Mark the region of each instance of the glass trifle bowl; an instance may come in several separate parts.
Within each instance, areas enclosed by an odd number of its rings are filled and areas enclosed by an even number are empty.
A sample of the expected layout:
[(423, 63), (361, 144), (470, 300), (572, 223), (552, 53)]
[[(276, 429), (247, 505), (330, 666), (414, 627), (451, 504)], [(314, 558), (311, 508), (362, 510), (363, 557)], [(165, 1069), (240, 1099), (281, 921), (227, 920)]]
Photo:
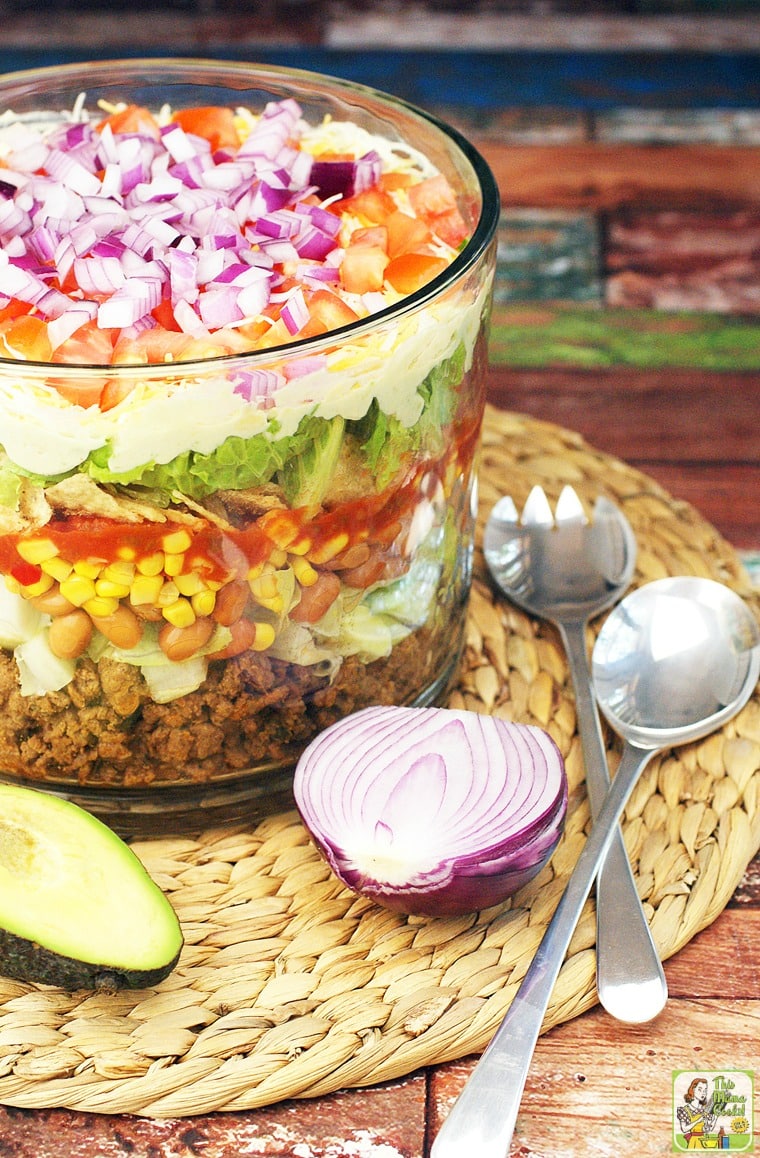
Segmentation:
[(294, 762), (311, 737), (339, 718), (372, 703), (440, 703), (457, 669), (471, 574), (477, 446), (482, 415), (499, 196), (493, 177), (479, 154), (452, 128), (396, 99), (353, 84), (296, 70), (190, 60), (135, 60), (73, 65), (7, 75), (0, 83), (0, 769), (1, 777), (63, 793), (128, 833), (245, 818), (288, 800)]

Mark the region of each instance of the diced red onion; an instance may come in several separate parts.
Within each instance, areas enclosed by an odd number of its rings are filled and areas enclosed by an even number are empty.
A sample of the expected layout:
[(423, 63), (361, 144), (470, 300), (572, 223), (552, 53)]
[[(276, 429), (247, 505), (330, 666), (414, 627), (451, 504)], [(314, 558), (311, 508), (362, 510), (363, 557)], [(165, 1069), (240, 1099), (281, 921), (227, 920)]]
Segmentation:
[(290, 335), (295, 335), (305, 326), (309, 319), (309, 311), (304, 298), (303, 291), (298, 286), (288, 297), (280, 312), (281, 317)]
[(511, 723), (499, 718), (448, 709), (379, 706), (365, 709), (335, 723), (310, 743), (297, 763), (294, 782), (295, 800), (304, 823), (335, 874), (347, 887), (399, 912), (438, 916), (469, 912), (499, 904), (530, 880), (546, 863), (560, 839), (567, 808), (567, 781), (562, 756), (548, 733), (536, 727)]
[(47, 327), (47, 334), (53, 350), (57, 348), (73, 334), (95, 316), (97, 307), (95, 303), (81, 302), (74, 308), (68, 310), (50, 321)]
[(132, 325), (139, 319), (157, 307), (161, 299), (161, 286), (157, 278), (131, 278), (98, 307), (97, 321), (100, 328), (114, 328), (121, 329)]
[(270, 397), (279, 387), (283, 385), (283, 381), (277, 373), (270, 369), (255, 369), (248, 371), (239, 371), (232, 377), (233, 387), (233, 392), (242, 396), (249, 402)]

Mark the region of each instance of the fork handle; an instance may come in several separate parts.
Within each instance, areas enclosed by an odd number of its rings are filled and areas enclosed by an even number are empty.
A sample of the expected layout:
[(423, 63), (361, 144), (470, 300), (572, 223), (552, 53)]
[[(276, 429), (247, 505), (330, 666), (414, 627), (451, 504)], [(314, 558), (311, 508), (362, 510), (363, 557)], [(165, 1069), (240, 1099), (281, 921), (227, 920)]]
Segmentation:
[[(667, 1000), (667, 985), (662, 965), (641, 905), (622, 834), (618, 826), (596, 879), (596, 923), (597, 989), (601, 1004), (612, 1016), (624, 1022), (639, 1023), (650, 1020), (660, 1013)], [(568, 620), (558, 624), (567, 656), (575, 693), (578, 726), (583, 748), (587, 788), (592, 818), (596, 818), (606, 796), (610, 780), (599, 716), (592, 685), (586, 642), (586, 620)]]

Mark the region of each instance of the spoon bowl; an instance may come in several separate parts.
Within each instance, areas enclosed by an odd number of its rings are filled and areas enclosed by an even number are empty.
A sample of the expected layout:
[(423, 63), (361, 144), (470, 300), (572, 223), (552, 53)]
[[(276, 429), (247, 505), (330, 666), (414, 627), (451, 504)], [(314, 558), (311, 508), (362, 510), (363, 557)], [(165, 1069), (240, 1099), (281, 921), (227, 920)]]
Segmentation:
[(703, 738), (737, 714), (750, 698), (760, 677), (760, 627), (747, 606), (733, 590), (712, 580), (687, 577), (655, 581), (628, 595), (607, 619), (594, 650), (592, 665), (603, 712), (624, 739), (622, 758), (604, 803), (595, 820), (558, 905), (511, 1006), (434, 1141), (430, 1158), (460, 1158), (464, 1154), (477, 1154), (479, 1158), (507, 1158), (527, 1075), (554, 985), (589, 892), (635, 784), (655, 752)]
[[(682, 744), (709, 734), (734, 714), (737, 698), (748, 681), (758, 680), (760, 629), (744, 603), (728, 587), (699, 577), (678, 577), (656, 581), (631, 593), (608, 618), (598, 636), (592, 659), (592, 675), (599, 708), (612, 727), (629, 743), (642, 750)], [(715, 640), (723, 640), (723, 646), (717, 649)]]

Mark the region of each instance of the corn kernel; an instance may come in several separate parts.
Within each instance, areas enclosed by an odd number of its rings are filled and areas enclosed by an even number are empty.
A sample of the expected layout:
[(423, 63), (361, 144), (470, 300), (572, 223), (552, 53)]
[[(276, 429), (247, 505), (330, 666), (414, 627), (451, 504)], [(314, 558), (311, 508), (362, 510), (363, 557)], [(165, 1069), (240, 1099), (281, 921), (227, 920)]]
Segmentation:
[(57, 546), (50, 539), (32, 539), (28, 540), (20, 540), (17, 544), (18, 553), (27, 563), (39, 565), (59, 554)]
[(169, 533), (162, 538), (162, 545), (165, 552), (173, 554), (180, 554), (185, 552), (192, 544), (192, 539), (188, 531), (183, 528)]
[(328, 562), (342, 552), (349, 545), (349, 535), (345, 532), (341, 532), (324, 541), (309, 552), (309, 557), (312, 563), (319, 564)]
[(266, 565), (262, 562), (250, 567), (246, 576), (249, 582), (259, 577), (264, 571)]
[(117, 556), (119, 560), (127, 561), (131, 562), (135, 560), (137, 553), (134, 547), (127, 545), (122, 545), (117, 550)]
[(156, 600), (156, 605), (162, 608), (169, 606), (175, 602), (181, 597), (178, 589), (172, 580), (167, 580), (163, 582)]
[(114, 614), (119, 606), (119, 600), (115, 598), (107, 598), (96, 595), (82, 604), (83, 609), (89, 613), (92, 617), (106, 617)]
[(73, 604), (78, 607), (82, 606), (89, 600), (96, 597), (94, 580), (74, 572), (68, 578), (61, 582), (60, 587), (61, 594)]
[(130, 590), (130, 602), (135, 606), (156, 605), (164, 582), (161, 575), (151, 576), (138, 574), (131, 585)]
[(23, 593), (28, 599), (43, 594), (53, 586), (54, 581), (52, 577), (43, 572), (40, 578), (35, 583), (23, 586)]
[(255, 599), (259, 601), (265, 599), (269, 600), (277, 596), (278, 592), (278, 585), (274, 573), (269, 570), (249, 582), (250, 589)]
[(207, 588), (192, 595), (190, 599), (191, 605), (197, 617), (206, 617), (212, 614), (216, 603), (216, 594)]
[(89, 559), (83, 559), (75, 562), (73, 569), (76, 574), (83, 577), (94, 580), (99, 576), (103, 568), (103, 564)]
[(300, 556), (306, 556), (312, 549), (312, 541), (310, 537), (306, 536), (300, 536), (291, 542), (288, 548), (288, 553)]
[(135, 573), (135, 566), (132, 561), (122, 560), (116, 560), (108, 565), (102, 573), (101, 578), (116, 583), (130, 585), (134, 579)]
[(100, 578), (95, 581), (96, 595), (100, 597), (119, 600), (130, 595), (130, 588), (129, 584), (125, 584), (117, 583), (107, 579)]
[(255, 625), (256, 630), (254, 639), (251, 646), (253, 651), (262, 651), (269, 647), (274, 643), (276, 635), (274, 627), (270, 624), (265, 622), (256, 622)]
[(41, 569), (55, 580), (60, 582), (68, 578), (73, 570), (73, 565), (59, 556), (55, 556), (40, 563)]
[(182, 595), (190, 597), (200, 592), (206, 588), (203, 579), (197, 571), (190, 571), (192, 572), (180, 573), (174, 576), (175, 584)]
[(319, 577), (319, 574), (304, 557), (294, 556), (290, 562), (297, 581), (303, 587), (309, 587), (314, 585)]
[(280, 568), (286, 565), (287, 561), (287, 553), (279, 548), (274, 548), (270, 554), (269, 561), (275, 568)]
[(164, 555), (162, 551), (156, 551), (149, 555), (137, 559), (136, 564), (137, 570), (141, 575), (152, 576), (157, 576), (163, 572), (164, 564)]
[(4, 575), (3, 577), (7, 590), (14, 594), (20, 594), (23, 590), (22, 586), (12, 575)]
[(196, 619), (196, 615), (189, 600), (183, 597), (180, 597), (172, 603), (163, 607), (162, 613), (164, 618), (175, 627), (187, 627), (192, 625)]
[(289, 549), (289, 544), (295, 540), (300, 533), (300, 529), (291, 513), (278, 510), (267, 512), (260, 521), (260, 525), (269, 539), (279, 548), (283, 550)]
[(168, 576), (173, 578), (179, 575), (183, 572), (185, 564), (185, 557), (184, 553), (167, 553), (165, 554), (164, 569), (164, 573)]

